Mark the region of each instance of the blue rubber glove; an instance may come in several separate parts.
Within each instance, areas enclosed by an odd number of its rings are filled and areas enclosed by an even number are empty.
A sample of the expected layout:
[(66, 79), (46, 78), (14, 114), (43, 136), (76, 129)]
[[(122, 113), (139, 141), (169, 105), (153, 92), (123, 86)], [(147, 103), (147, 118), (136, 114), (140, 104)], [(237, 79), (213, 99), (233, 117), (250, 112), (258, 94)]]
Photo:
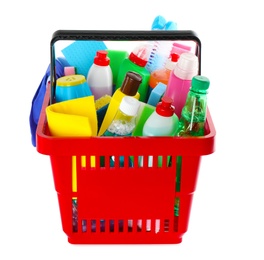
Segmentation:
[[(48, 81), (50, 77), (50, 65), (49, 65), (45, 74), (41, 81), (33, 98), (31, 108), (29, 119), (31, 135), (31, 141), (33, 146), (36, 147), (36, 131), (43, 102), (46, 91), (46, 88)], [(65, 58), (57, 58), (55, 62), (56, 70), (56, 78), (58, 78), (64, 76), (64, 67), (69, 66), (70, 66), (68, 62), (67, 62)]]

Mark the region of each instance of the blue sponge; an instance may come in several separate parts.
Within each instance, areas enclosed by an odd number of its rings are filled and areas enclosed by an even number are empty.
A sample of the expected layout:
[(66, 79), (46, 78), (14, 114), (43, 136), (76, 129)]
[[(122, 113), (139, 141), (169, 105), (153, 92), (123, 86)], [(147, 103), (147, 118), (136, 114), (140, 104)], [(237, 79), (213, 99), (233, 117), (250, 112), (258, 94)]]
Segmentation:
[(106, 50), (106, 45), (101, 41), (92, 41), (88, 40), (90, 41), (76, 41), (71, 44), (62, 50), (62, 52), (64, 56), (70, 65), (76, 68), (78, 74), (84, 75), (86, 78), (89, 69), (93, 63), (95, 55), (98, 50)]
[(160, 102), (161, 99), (165, 92), (167, 85), (166, 85), (163, 83), (159, 82), (156, 86), (151, 92), (147, 103), (153, 106), (156, 106), (158, 102)]

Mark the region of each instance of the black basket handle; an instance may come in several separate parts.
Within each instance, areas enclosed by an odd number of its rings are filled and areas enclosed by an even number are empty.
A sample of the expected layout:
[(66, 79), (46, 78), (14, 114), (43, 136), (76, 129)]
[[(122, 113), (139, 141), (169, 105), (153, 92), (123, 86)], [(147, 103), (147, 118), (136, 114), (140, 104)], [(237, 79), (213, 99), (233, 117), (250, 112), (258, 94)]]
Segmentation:
[(194, 31), (188, 30), (146, 30), (142, 31), (134, 30), (129, 31), (115, 30), (58, 30), (53, 33), (52, 38), (50, 44), (51, 64), (51, 73), (50, 77), (51, 91), (50, 103), (53, 103), (55, 94), (56, 81), (55, 60), (55, 43), (60, 40), (69, 40), (73, 41), (80, 40), (89, 40), (108, 41), (112, 40), (133, 41), (157, 41), (161, 40), (176, 41), (191, 41), (195, 42), (197, 47), (195, 51), (199, 61), (198, 74), (201, 74), (201, 42), (200, 40)]

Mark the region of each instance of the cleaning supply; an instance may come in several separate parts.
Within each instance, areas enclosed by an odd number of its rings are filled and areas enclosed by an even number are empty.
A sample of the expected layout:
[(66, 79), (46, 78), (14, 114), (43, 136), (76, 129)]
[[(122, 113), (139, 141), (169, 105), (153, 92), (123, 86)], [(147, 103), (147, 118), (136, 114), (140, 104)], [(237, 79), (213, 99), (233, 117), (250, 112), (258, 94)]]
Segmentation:
[(209, 87), (210, 83), (209, 78), (199, 75), (193, 77), (190, 90), (187, 96), (187, 99), (184, 107), (183, 107), (180, 119), (178, 132), (177, 136), (203, 136), (204, 134), (206, 118), (207, 106), (207, 91)]
[(142, 81), (142, 79), (141, 75), (137, 73), (132, 71), (128, 71), (123, 81), (122, 86), (115, 91), (108, 106), (107, 110), (97, 136), (101, 136), (106, 130), (112, 121), (115, 115), (124, 96), (130, 96), (134, 97), (139, 100), (140, 96), (138, 92), (139, 87)]
[(71, 75), (75, 75), (76, 73), (75, 67), (71, 66), (66, 66), (68, 67), (64, 67), (64, 75), (67, 76)]
[(144, 103), (146, 102), (141, 102), (140, 100), (140, 106), (138, 112), (138, 114), (136, 118), (136, 125), (133, 131), (132, 135), (135, 136), (142, 136), (142, 133), (143, 127), (146, 121), (151, 114), (155, 111), (156, 107), (149, 104)]
[(155, 106), (160, 102), (162, 97), (164, 94), (166, 90), (167, 85), (166, 85), (163, 83), (159, 82), (156, 86), (150, 93), (147, 103), (153, 106)]
[(180, 43), (175, 41), (174, 43), (173, 41), (171, 53), (175, 53), (179, 55), (180, 55), (185, 52), (191, 52), (192, 49), (191, 46), (185, 45), (187, 44)]
[(75, 75), (70, 75), (61, 77), (56, 80), (56, 85), (55, 94), (56, 102), (60, 102), (68, 100), (92, 95), (92, 93), (88, 85), (87, 84), (85, 77), (82, 75), (77, 74)]
[(119, 70), (120, 66), (125, 59), (128, 58), (129, 54), (127, 51), (123, 50), (106, 49), (108, 58), (109, 56), (110, 62), (110, 67), (112, 71), (113, 77), (114, 92), (116, 89), (116, 87), (115, 87), (117, 80)]
[(131, 136), (136, 124), (136, 118), (140, 104), (138, 100), (136, 98), (129, 96), (124, 96), (116, 113), (111, 123), (103, 135), (104, 136)]
[[(129, 96), (124, 96), (116, 113), (111, 123), (103, 135), (104, 136), (131, 136), (133, 132), (136, 125), (136, 119), (137, 115), (140, 105), (140, 101), (133, 97)], [(125, 166), (124, 165), (124, 156), (118, 156), (118, 158), (115, 158), (115, 156), (110, 156), (109, 161), (110, 159), (110, 166), (114, 167), (115, 163), (119, 163), (117, 164), (121, 167)], [(132, 164), (133, 161), (131, 157), (129, 160), (129, 164), (132, 168), (133, 162)]]
[[(47, 69), (32, 99), (31, 107), (29, 117), (29, 122), (31, 137), (31, 142), (34, 148), (35, 146), (36, 148), (36, 132), (39, 119), (45, 94), (48, 87), (50, 83), (50, 71), (51, 67), (52, 66), (48, 65)], [(64, 68), (69, 65), (69, 64), (66, 59), (62, 57), (58, 57), (55, 61), (56, 71), (56, 79), (60, 77), (64, 76)]]
[(171, 71), (174, 69), (179, 58), (179, 55), (175, 53), (173, 53), (170, 58), (168, 58), (164, 67), (160, 69), (153, 71), (150, 75), (149, 85), (152, 91), (154, 89), (159, 82), (161, 82), (167, 85), (169, 80)]
[(167, 41), (155, 41), (151, 42), (152, 44), (152, 46), (148, 61), (146, 65), (146, 69), (151, 73), (154, 71), (164, 68), (165, 65), (168, 58), (170, 57), (171, 53), (172, 45), (172, 41)]
[(55, 103), (46, 107), (47, 123), (48, 121), (49, 130), (52, 136), (74, 137), (77, 136), (96, 136), (97, 132), (97, 122), (96, 111), (94, 103), (94, 98), (95, 97), (91, 96), (86, 97), (78, 98)]
[(87, 82), (95, 99), (96, 100), (105, 95), (112, 95), (113, 93), (113, 76), (112, 71), (110, 65), (110, 60), (108, 56), (107, 55), (107, 51), (103, 50), (97, 51), (94, 61), (94, 62), (90, 68), (87, 75)]
[(138, 91), (140, 95), (140, 101), (146, 102), (148, 91), (148, 84), (150, 76), (149, 72), (145, 67), (148, 61), (149, 57), (150, 46), (149, 45), (144, 43), (139, 45), (130, 53), (129, 57), (124, 60), (120, 66), (116, 84), (116, 89), (120, 88), (125, 77), (127, 72), (129, 71), (133, 71), (141, 75), (142, 79), (142, 81), (139, 86)]
[[(149, 59), (146, 65), (146, 69), (151, 73), (154, 71), (161, 69), (165, 66), (166, 60), (170, 57), (172, 46), (173, 41), (155, 41), (153, 42), (152, 43), (152, 48), (150, 54)], [(174, 22), (170, 21), (166, 21), (166, 20), (163, 16), (159, 15), (154, 19), (154, 20), (151, 27), (152, 30), (177, 30), (177, 24)]]
[(151, 28), (153, 30), (176, 30), (177, 28), (177, 23), (170, 21), (166, 21), (166, 20), (163, 16), (159, 15), (158, 16), (157, 15), (153, 21)]
[(194, 54), (190, 52), (186, 52), (181, 54), (177, 62), (173, 71), (171, 72), (165, 95), (173, 99), (173, 103), (172, 103), (175, 108), (175, 113), (180, 119), (182, 109), (184, 105), (191, 85), (191, 81), (194, 76), (198, 74), (198, 57)]
[(95, 101), (96, 112), (97, 116), (98, 129), (100, 129), (102, 123), (105, 116), (106, 112), (108, 108), (108, 106), (111, 100), (111, 96), (107, 95), (105, 95)]
[[(179, 121), (178, 117), (177, 116), (174, 112), (174, 108), (172, 104), (173, 100), (167, 96), (163, 96), (161, 102), (158, 103), (155, 110), (148, 118), (145, 123), (143, 127), (142, 134), (144, 136), (175, 136), (177, 132)], [(153, 165), (153, 158), (152, 156), (148, 156), (148, 167), (152, 167)], [(158, 156), (158, 167), (162, 166), (163, 162), (162, 161), (162, 157)], [(141, 158), (141, 163), (143, 166), (143, 158)], [(170, 163), (169, 162), (169, 157), (168, 159), (166, 164)]]

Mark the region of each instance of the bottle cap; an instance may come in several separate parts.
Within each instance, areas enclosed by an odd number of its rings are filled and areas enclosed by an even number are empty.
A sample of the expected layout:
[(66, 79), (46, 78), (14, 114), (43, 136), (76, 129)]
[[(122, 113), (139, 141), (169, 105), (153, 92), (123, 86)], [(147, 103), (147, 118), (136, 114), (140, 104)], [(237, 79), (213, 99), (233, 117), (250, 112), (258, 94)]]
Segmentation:
[(174, 113), (175, 108), (174, 107), (172, 104), (173, 101), (172, 98), (171, 98), (167, 96), (163, 96), (160, 103), (159, 101), (158, 105), (157, 103), (156, 110), (157, 114), (158, 114), (165, 117), (171, 117)]
[(171, 56), (172, 57), (168, 59), (165, 65), (165, 68), (169, 70), (173, 70), (175, 67), (178, 60), (180, 56), (176, 53), (172, 53)]
[(174, 74), (178, 77), (185, 80), (191, 80), (194, 76), (198, 74), (198, 57), (193, 53), (189, 52), (185, 52), (181, 54), (176, 65), (174, 69)]
[(84, 76), (79, 74), (75, 74), (73, 75), (63, 76), (59, 78), (58, 78), (56, 82), (58, 86), (65, 87), (76, 86), (82, 84), (86, 81)]
[(136, 99), (136, 98), (129, 96), (124, 96), (120, 104), (120, 105), (119, 109), (124, 113), (130, 116), (135, 116), (137, 114), (140, 104), (139, 100)]
[(129, 58), (132, 62), (141, 67), (145, 67), (148, 61), (149, 57), (149, 46), (147, 44), (143, 44), (138, 46), (130, 53)]
[(191, 89), (192, 91), (201, 92), (201, 91), (204, 92), (209, 88), (210, 82), (208, 78), (204, 76), (198, 75), (196, 77), (195, 75), (192, 79)]
[(137, 92), (142, 81), (142, 76), (136, 72), (128, 71), (126, 74), (125, 78), (120, 89), (125, 95), (130, 96), (135, 96)]
[(99, 51), (98, 52), (97, 50), (96, 55), (94, 59), (94, 64), (101, 66), (108, 66), (110, 64), (110, 60), (108, 56), (107, 58), (107, 51), (101, 50)]

